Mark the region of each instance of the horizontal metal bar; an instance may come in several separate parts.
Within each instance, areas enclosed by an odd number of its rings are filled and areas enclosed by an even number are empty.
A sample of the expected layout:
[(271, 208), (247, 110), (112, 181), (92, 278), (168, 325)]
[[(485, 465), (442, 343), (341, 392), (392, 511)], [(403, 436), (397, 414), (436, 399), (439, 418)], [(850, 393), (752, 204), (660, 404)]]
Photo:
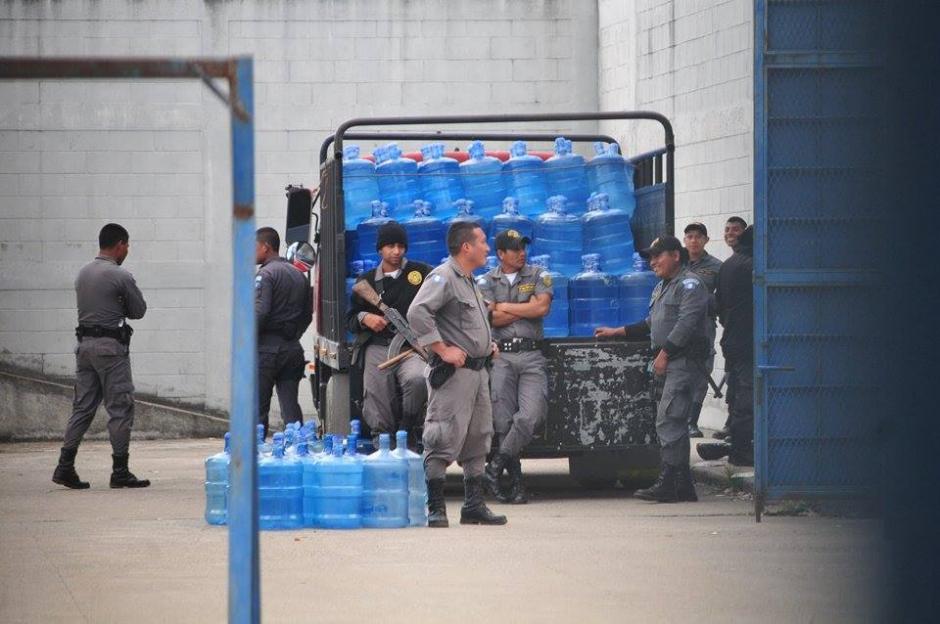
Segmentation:
[(801, 51), (797, 50), (778, 51), (766, 50), (763, 54), (763, 64), (768, 71), (775, 69), (784, 68), (823, 70), (831, 68), (840, 69), (856, 67), (863, 68), (876, 68), (885, 64), (885, 59), (883, 54), (862, 51), (842, 52)]
[(629, 158), (628, 162), (634, 163), (658, 156), (664, 155), (668, 152), (668, 148), (660, 148), (658, 149), (649, 151)]
[(148, 57), (133, 58), (123, 57), (0, 57), (0, 79), (77, 79), (100, 78), (198, 78), (205, 77), (234, 79), (236, 72), (236, 60), (225, 58), (205, 58), (175, 59)]
[[(521, 140), (530, 141), (553, 141), (559, 136), (563, 136), (574, 142), (590, 142), (599, 141), (620, 144), (615, 139), (607, 135), (597, 134), (549, 134), (521, 132), (517, 133), (469, 132), (409, 132), (393, 131), (391, 132), (349, 132), (344, 135), (345, 139), (362, 140), (413, 140), (417, 141), (430, 140), (456, 140), (509, 141)], [(331, 135), (321, 144), (319, 156), (322, 165), (328, 157), (329, 147), (335, 141), (335, 135)]]
[(761, 372), (769, 372), (778, 371), (791, 372), (796, 370), (795, 366), (785, 365), (757, 365), (757, 370)]
[(870, 286), (877, 286), (886, 279), (883, 273), (872, 271), (868, 272), (829, 270), (789, 270), (768, 268), (763, 276), (755, 275), (755, 282), (764, 284), (767, 288), (792, 286), (811, 287)]

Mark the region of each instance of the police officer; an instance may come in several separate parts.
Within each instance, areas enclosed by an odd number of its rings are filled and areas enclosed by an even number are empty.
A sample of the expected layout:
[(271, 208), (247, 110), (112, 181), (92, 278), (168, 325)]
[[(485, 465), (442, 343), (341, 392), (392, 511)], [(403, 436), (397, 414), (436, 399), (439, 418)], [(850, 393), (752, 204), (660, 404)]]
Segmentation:
[[(702, 281), (709, 293), (709, 320), (708, 325), (709, 333), (707, 337), (708, 357), (705, 363), (705, 370), (710, 376), (714, 366), (717, 306), (714, 295), (721, 261), (709, 254), (705, 249), (709, 239), (706, 226), (699, 222), (692, 222), (684, 230), (684, 244), (689, 256), (688, 266)], [(702, 375), (693, 393), (693, 404), (689, 421), (689, 437), (694, 438), (702, 438), (703, 434), (697, 425), (708, 389), (708, 383), (706, 377)]]
[[(424, 362), (417, 356), (409, 357), (391, 369), (380, 370), (376, 367), (387, 358), (389, 345), (395, 333), (394, 328), (378, 309), (354, 293), (347, 314), (347, 328), (356, 335), (354, 360), (363, 362), (363, 416), (374, 436), (402, 429), (409, 432), (409, 446), (415, 447), (415, 432), (423, 422), (422, 414), (427, 397), (427, 387), (424, 376)], [(403, 227), (394, 221), (383, 225), (378, 229), (376, 247), (382, 261), (374, 272), (363, 273), (356, 281), (366, 281), (379, 295), (386, 304), (406, 316), (410, 306), (431, 267), (426, 264), (406, 259), (405, 255), (408, 246), (407, 235)]]
[[(740, 237), (748, 226), (745, 220), (738, 216), (732, 216), (726, 221), (723, 236), (726, 245), (734, 252), (737, 248)], [(729, 390), (724, 397), (729, 407), (727, 419), (722, 429), (714, 433), (713, 437), (717, 439), (724, 439), (730, 437), (731, 409), (731, 396), (732, 392), (729, 386)], [(726, 373), (728, 368), (726, 361)]]
[(75, 392), (72, 414), (68, 422), (58, 464), (52, 479), (56, 483), (75, 489), (87, 489), (90, 483), (81, 481), (74, 467), (77, 450), (102, 400), (109, 415), (108, 428), (112, 450), (113, 468), (109, 483), (112, 488), (136, 488), (150, 486), (149, 480), (139, 479), (128, 470), (130, 436), (134, 417), (134, 392), (129, 354), (129, 347), (132, 330), (125, 319), (141, 319), (146, 311), (146, 303), (131, 273), (121, 267), (129, 251), (129, 235), (125, 227), (109, 222), (99, 232), (99, 252), (96, 258), (81, 269), (75, 281), (78, 313)]
[(671, 236), (661, 236), (640, 254), (649, 258), (653, 270), (661, 280), (654, 289), (651, 299), (649, 317), (637, 323), (619, 328), (599, 327), (594, 334), (599, 337), (623, 336), (634, 337), (650, 335), (653, 350), (656, 354), (653, 370), (657, 387), (661, 386), (661, 395), (658, 400), (656, 428), (661, 447), (662, 470), (656, 483), (649, 488), (636, 491), (634, 495), (640, 499), (660, 502), (697, 501), (689, 467), (690, 443), (688, 432), (688, 417), (692, 407), (693, 391), (703, 373), (706, 354), (708, 292), (702, 282), (685, 264), (684, 250), (679, 240)]
[[(478, 283), (490, 310), (493, 330), (501, 356), (493, 362), (491, 381), (495, 438), (493, 458), (486, 467), (485, 482), (488, 490), (502, 502), (520, 505), (527, 502), (519, 455), (532, 438), (537, 427), (544, 422), (547, 412), (547, 383), (546, 360), (540, 350), (541, 346), (543, 317), (549, 312), (553, 293), (551, 276), (541, 268), (526, 264), (526, 248), (530, 239), (511, 229), (499, 233), (494, 240), (500, 264), (479, 279)], [(510, 484), (507, 492), (501, 491), (500, 478), (504, 469), (509, 470)]]
[(287, 260), (279, 256), (280, 239), (277, 231), (268, 226), (256, 230), (256, 263), (261, 265), (255, 277), (255, 307), (257, 328), (259, 385), (259, 422), (264, 425), (264, 433), (267, 437), (269, 425), (269, 413), (272, 391), (276, 387), (284, 424), (303, 420), (297, 398), (299, 382), (303, 377), (305, 363), (304, 352), (298, 341), (312, 320), (312, 295), (306, 277)]
[(465, 498), (461, 513), (461, 524), (503, 525), (507, 517), (494, 515), (484, 503), (483, 477), (485, 462), (493, 432), (492, 409), (490, 400), (488, 365), (495, 351), (489, 323), (487, 306), (472, 274), (473, 270), (484, 266), (489, 249), (484, 231), (474, 222), (455, 222), (448, 228), (447, 241), (450, 258), (430, 272), (409, 309), (408, 320), (421, 345), (429, 351), (430, 361), (428, 371), (429, 398), (423, 437), (425, 466), (428, 489), (429, 527), (448, 527), (444, 494), (445, 470), (455, 460), (463, 467)]

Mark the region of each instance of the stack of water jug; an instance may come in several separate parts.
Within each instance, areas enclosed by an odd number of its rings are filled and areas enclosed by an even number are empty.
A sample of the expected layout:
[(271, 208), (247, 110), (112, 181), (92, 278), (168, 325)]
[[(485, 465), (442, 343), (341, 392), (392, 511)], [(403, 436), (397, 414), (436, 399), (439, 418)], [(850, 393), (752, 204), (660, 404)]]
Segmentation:
[(408, 258), (436, 265), (446, 258), (446, 230), (453, 221), (478, 222), (489, 235), (491, 248), (496, 233), (512, 228), (531, 239), (530, 262), (542, 265), (553, 278), (554, 296), (551, 314), (545, 320), (545, 337), (592, 336), (597, 325), (615, 326), (638, 321), (646, 317), (650, 296), (657, 280), (646, 263), (635, 254), (631, 223), (636, 205), (633, 182), (633, 166), (621, 156), (617, 144), (594, 143), (595, 156), (589, 161), (572, 151), (572, 142), (561, 136), (554, 141), (554, 154), (532, 155), (523, 141), (513, 143), (506, 162), (486, 151), (482, 142), (473, 141), (466, 152), (445, 153), (443, 143), (424, 146), (420, 157), (408, 158), (395, 143), (374, 150), (373, 161), (360, 157), (359, 147), (350, 144), (344, 149), (343, 180), (348, 257), (347, 291), (360, 273), (373, 269), (379, 261), (375, 248), (378, 227), (392, 220), (401, 222), (409, 236)]
[[(311, 528), (336, 529), (372, 528), (396, 528), (427, 525), (426, 489), (422, 456), (407, 449), (407, 432), (399, 431), (396, 436), (396, 447), (393, 451), (389, 434), (380, 434), (378, 450), (368, 455), (362, 454), (356, 426), (350, 436), (327, 435), (320, 441), (312, 428), (294, 423), (273, 436), (273, 443), (264, 442), (263, 426), (259, 425), (257, 442), (258, 454), (257, 482), (259, 527), (264, 530)], [(224, 451), (206, 459), (206, 500), (205, 519), (210, 525), (227, 524), (229, 482), (230, 434), (226, 433)]]

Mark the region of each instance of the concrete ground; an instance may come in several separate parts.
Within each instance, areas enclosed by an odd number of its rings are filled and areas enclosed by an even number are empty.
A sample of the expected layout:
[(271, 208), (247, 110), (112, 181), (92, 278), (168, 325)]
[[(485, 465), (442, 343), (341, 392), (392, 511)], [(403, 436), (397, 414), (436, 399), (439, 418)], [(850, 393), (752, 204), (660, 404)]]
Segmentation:
[[(262, 615), (266, 622), (544, 622), (567, 621), (592, 622), (852, 622), (881, 620), (873, 588), (879, 585), (877, 522), (859, 519), (774, 516), (755, 524), (750, 500), (710, 493), (701, 485), (699, 504), (655, 505), (632, 499), (627, 491), (586, 492), (570, 481), (565, 460), (525, 461), (534, 501), (526, 506), (492, 505), (510, 517), (506, 527), (462, 527), (454, 521), (459, 517), (458, 489), (447, 502), (452, 528), (338, 532), (311, 530), (262, 534)], [(49, 481), (57, 456), (56, 443), (0, 445), (0, 622), (221, 622), (226, 615), (227, 531), (203, 522), (203, 459), (221, 447), (219, 440), (139, 441), (132, 445), (132, 470), (154, 482), (148, 490), (109, 490), (110, 457), (107, 443), (89, 442), (82, 447), (77, 465), (81, 476), (92, 482), (92, 490), (69, 491)]]

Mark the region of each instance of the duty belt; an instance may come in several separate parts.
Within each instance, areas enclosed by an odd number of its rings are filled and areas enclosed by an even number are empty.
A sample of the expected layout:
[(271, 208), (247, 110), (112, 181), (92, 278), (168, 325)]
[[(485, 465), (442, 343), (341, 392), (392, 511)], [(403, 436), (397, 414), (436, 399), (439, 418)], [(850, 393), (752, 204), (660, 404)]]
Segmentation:
[(94, 325), (79, 325), (76, 329), (75, 334), (80, 343), (84, 337), (107, 337), (112, 338), (125, 345), (129, 345), (134, 330), (127, 324), (120, 327), (112, 328)]
[[(429, 373), (428, 380), (433, 389), (439, 388), (455, 373), (456, 369), (453, 365), (445, 362), (436, 354), (432, 354), (428, 363), (431, 369)], [(491, 362), (492, 356), (486, 356), (475, 358), (466, 356), (463, 368), (474, 370), (481, 370)]]
[(505, 353), (512, 353), (533, 351), (541, 349), (541, 341), (523, 337), (515, 337), (504, 339), (498, 342), (499, 351)]

